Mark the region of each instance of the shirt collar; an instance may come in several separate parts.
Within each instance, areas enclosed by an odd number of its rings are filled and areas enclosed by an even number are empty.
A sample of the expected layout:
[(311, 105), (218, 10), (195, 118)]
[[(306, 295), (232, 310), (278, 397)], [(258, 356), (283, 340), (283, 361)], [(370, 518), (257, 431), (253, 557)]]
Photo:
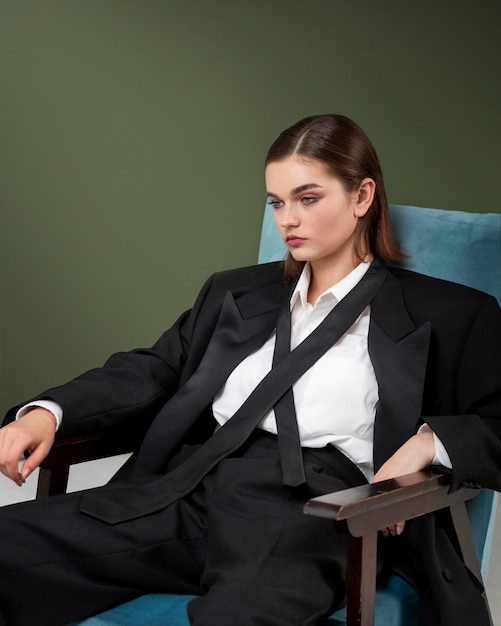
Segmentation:
[[(371, 261), (366, 259), (353, 269), (349, 274), (326, 290), (319, 298), (318, 302), (326, 296), (333, 297), (337, 303), (350, 292), (358, 283), (369, 269)], [(307, 297), (311, 276), (311, 271), (310, 264), (306, 263), (304, 267), (291, 297), (290, 304), (291, 311), (298, 300), (304, 308), (307, 304)]]

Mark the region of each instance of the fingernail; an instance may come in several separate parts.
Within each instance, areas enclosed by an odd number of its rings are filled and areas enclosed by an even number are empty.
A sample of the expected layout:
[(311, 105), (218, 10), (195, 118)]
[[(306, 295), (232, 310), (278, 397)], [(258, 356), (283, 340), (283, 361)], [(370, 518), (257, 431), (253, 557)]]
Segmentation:
[(21, 474), (24, 480), (26, 480), (30, 474), (31, 472), (32, 471), (28, 468), (24, 468), (26, 469), (23, 469), (22, 474)]

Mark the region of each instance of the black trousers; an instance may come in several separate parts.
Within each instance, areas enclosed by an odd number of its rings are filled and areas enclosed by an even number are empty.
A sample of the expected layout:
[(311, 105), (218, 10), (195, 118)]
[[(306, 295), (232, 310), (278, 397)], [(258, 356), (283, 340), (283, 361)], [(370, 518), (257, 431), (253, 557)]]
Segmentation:
[(0, 611), (6, 626), (60, 626), (92, 615), (112, 606), (150, 592), (190, 593), (201, 596), (189, 604), (189, 622), (195, 626), (314, 625), (344, 602), (345, 538), (336, 533), (330, 521), (303, 515), (303, 503), (310, 497), (366, 482), (360, 471), (335, 449), (303, 450), (307, 480), (306, 485), (292, 489), (282, 485), (276, 438), (263, 434), (254, 436), (236, 455), (223, 461), (190, 496), (153, 515), (111, 526), (79, 513), (80, 492), (0, 508)]

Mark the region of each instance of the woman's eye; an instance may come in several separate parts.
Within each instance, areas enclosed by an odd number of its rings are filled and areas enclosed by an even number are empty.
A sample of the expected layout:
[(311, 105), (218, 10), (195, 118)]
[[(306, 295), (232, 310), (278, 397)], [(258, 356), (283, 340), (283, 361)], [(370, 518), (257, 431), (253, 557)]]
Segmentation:
[(274, 200), (268, 199), (267, 204), (273, 208), (273, 209), (277, 209), (280, 208), (283, 204), (283, 202), (279, 200)]
[(315, 197), (303, 197), (302, 200), (303, 203), (307, 205), (311, 204), (315, 202), (317, 198)]

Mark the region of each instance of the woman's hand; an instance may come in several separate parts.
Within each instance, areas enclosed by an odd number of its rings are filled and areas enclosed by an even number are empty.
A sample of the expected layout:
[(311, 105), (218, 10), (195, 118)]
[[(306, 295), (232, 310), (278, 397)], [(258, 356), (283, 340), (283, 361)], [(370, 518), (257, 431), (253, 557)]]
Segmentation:
[[(56, 425), (56, 420), (53, 414), (46, 409), (37, 407), (16, 421), (9, 424), (0, 429), (0, 472), (12, 480), (20, 487), (47, 455), (55, 439)], [(31, 454), (19, 468), (19, 461), (27, 449)]]
[[(435, 456), (435, 446), (433, 432), (428, 426), (425, 426), (420, 433), (413, 436), (409, 439), (385, 462), (374, 476), (373, 483), (394, 478), (421, 470), (430, 466)], [(400, 535), (404, 528), (406, 522), (402, 521), (381, 530), (381, 532), (384, 536), (393, 535)]]

